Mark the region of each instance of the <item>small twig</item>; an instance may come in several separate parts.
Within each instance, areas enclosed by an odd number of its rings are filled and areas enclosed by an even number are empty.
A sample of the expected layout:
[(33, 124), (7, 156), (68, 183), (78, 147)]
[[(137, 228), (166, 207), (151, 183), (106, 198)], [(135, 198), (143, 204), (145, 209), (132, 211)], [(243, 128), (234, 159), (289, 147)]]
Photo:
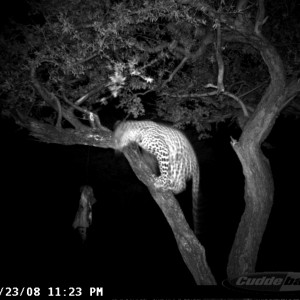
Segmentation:
[[(243, 111), (245, 117), (249, 117), (248, 111), (245, 105), (240, 98), (229, 92), (223, 91), (222, 95), (223, 94), (229, 97), (230, 97), (235, 100), (239, 103)], [(208, 84), (204, 87), (210, 88), (208, 87), (212, 88), (219, 89), (217, 88), (219, 87), (212, 84)]]
[(258, 8), (256, 18), (255, 26), (254, 31), (257, 34), (255, 35), (261, 36), (261, 29), (263, 25), (267, 20), (268, 17), (265, 18), (265, 13), (264, 0), (259, 0), (258, 3)]
[(91, 90), (83, 96), (81, 97), (77, 100), (76, 100), (74, 104), (76, 105), (80, 105), (84, 102), (89, 98), (98, 92), (103, 88), (103, 86), (99, 86)]
[(188, 59), (190, 57), (186, 56), (185, 56), (180, 63), (175, 69), (169, 77), (169, 78), (164, 81), (162, 85), (162, 87), (165, 87), (166, 84), (172, 80), (175, 75), (183, 66)]
[[(294, 80), (287, 86), (286, 91), (286, 101), (282, 104), (281, 109), (282, 109), (288, 105), (297, 95), (298, 97), (298, 95), (300, 91), (300, 79), (295, 79), (297, 80)], [(293, 106), (297, 109), (299, 109), (300, 105), (300, 103), (298, 99), (299, 104), (294, 103), (296, 104)]]
[(218, 93), (218, 91), (211, 91), (213, 92), (204, 93), (198, 94), (200, 93), (191, 93), (187, 94), (173, 95), (168, 93), (164, 93), (161, 95), (169, 96), (167, 97), (180, 98), (196, 98), (207, 97), (215, 95), (219, 94)]
[(75, 101), (75, 105), (80, 105), (81, 104), (88, 98), (89, 94), (88, 92), (87, 94), (86, 94), (78, 99), (78, 100)]
[(140, 68), (140, 70), (143, 70), (154, 64), (160, 60), (157, 58), (154, 59), (147, 64)]
[(240, 98), (229, 92), (224, 91), (223, 94), (234, 99), (235, 100), (239, 103), (243, 111), (245, 117), (249, 117), (248, 111), (245, 105)]
[(247, 95), (263, 86), (266, 82), (266, 81), (256, 87), (248, 91), (241, 95), (239, 95), (239, 98), (241, 98)]
[[(74, 64), (74, 66), (78, 66), (77, 65), (85, 63), (95, 58), (100, 55), (100, 50), (98, 50), (97, 53), (94, 53), (88, 57), (79, 61)], [(106, 34), (100, 42), (99, 48), (102, 49), (104, 43), (107, 36)]]
[(73, 66), (74, 67), (80, 64), (86, 63), (87, 62), (95, 58), (101, 54), (98, 52), (94, 54), (93, 54), (86, 58), (76, 62)]
[(76, 105), (67, 99), (64, 93), (63, 94), (63, 98), (65, 102), (75, 109), (81, 112), (87, 116), (90, 122), (91, 127), (94, 129), (98, 128), (102, 128), (102, 126), (100, 122), (99, 118), (95, 113), (91, 112), (88, 110), (84, 108), (82, 108)]
[(58, 97), (53, 97), (54, 101), (56, 102), (57, 108), (57, 112), (58, 114), (56, 123), (56, 127), (60, 129), (62, 125), (62, 110), (60, 101), (56, 98)]

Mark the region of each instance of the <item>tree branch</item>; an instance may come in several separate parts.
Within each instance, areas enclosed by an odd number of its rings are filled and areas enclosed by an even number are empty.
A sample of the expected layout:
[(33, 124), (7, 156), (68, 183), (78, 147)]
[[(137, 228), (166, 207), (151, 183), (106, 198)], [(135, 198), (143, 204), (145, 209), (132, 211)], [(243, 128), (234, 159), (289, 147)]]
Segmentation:
[(56, 123), (56, 127), (61, 128), (62, 118), (62, 109), (60, 101), (55, 97), (54, 99), (55, 101), (56, 102), (58, 115)]
[(152, 196), (164, 214), (173, 232), (180, 252), (186, 265), (189, 269), (198, 285), (215, 285), (216, 283), (214, 278), (207, 264), (206, 260), (205, 249), (199, 242), (190, 228), (186, 220), (178, 203), (171, 192), (163, 192), (159, 191), (154, 188), (154, 180), (151, 171), (145, 163), (140, 158), (139, 152), (135, 146), (128, 146), (124, 153), (137, 177), (141, 181), (147, 186)]
[(259, 36), (261, 35), (261, 30), (264, 23), (266, 22), (267, 18), (264, 18), (265, 14), (264, 0), (258, 0), (258, 8), (257, 12), (255, 25), (254, 30), (255, 34)]
[(249, 94), (265, 85), (266, 85), (267, 81), (264, 82), (250, 90), (238, 96), (240, 98), (244, 97)]
[(171, 81), (175, 75), (183, 66), (188, 59), (190, 57), (186, 56), (185, 56), (180, 63), (175, 69), (169, 77), (168, 79), (167, 79), (162, 83), (161, 88), (165, 87), (167, 83)]
[(75, 116), (70, 112), (66, 110), (62, 107), (58, 98), (53, 94), (49, 92), (44, 88), (43, 88), (39, 82), (36, 77), (36, 66), (32, 64), (31, 66), (31, 70), (30, 74), (31, 76), (31, 80), (34, 86), (44, 101), (58, 113), (58, 117), (56, 125), (58, 127), (62, 127), (58, 125), (59, 120), (61, 123), (63, 117), (72, 125), (76, 128), (82, 128), (83, 124), (79, 122)]
[[(229, 92), (223, 91), (225, 92), (221, 93), (233, 99), (239, 103), (243, 111), (245, 117), (249, 117), (249, 115), (246, 107), (240, 98), (236, 96)], [(217, 89), (218, 90), (214, 92), (217, 94), (219, 93), (218, 86), (216, 86), (212, 84), (208, 84), (204, 87), (209, 87)]]
[(79, 64), (83, 64), (99, 56), (102, 50), (103, 45), (107, 37), (107, 33), (103, 38), (98, 44), (98, 50), (97, 52), (92, 54), (88, 57), (83, 59), (76, 62), (73, 67), (79, 65)]
[(216, 49), (216, 55), (218, 66), (218, 76), (217, 80), (218, 90), (220, 92), (224, 92), (225, 88), (224, 87), (223, 81), (224, 75), (224, 64), (222, 55), (221, 44), (221, 25), (219, 19), (216, 19), (217, 38)]
[(208, 45), (212, 43), (213, 41), (213, 33), (210, 31), (208, 31), (205, 36), (201, 42), (201, 43), (197, 51), (196, 51), (191, 54), (191, 58), (193, 61), (200, 58), (204, 53)]
[(101, 125), (99, 117), (95, 113), (91, 112), (88, 110), (84, 108), (82, 108), (77, 105), (76, 105), (67, 99), (64, 93), (63, 92), (63, 97), (64, 101), (68, 104), (73, 108), (81, 112), (88, 117), (88, 118), (90, 122), (91, 127), (94, 129), (98, 128), (99, 129), (103, 129), (105, 128)]
[[(271, 79), (270, 83), (256, 109), (246, 123), (238, 143), (233, 141), (232, 145), (241, 162), (245, 179), (245, 210), (242, 216), (231, 251), (228, 264), (227, 271), (229, 278), (239, 276), (242, 274), (254, 272), (259, 249), (269, 216), (273, 202), (274, 186), (271, 169), (268, 160), (261, 151), (260, 146), (271, 130), (286, 98), (285, 91), (285, 71), (281, 60), (275, 48), (260, 34), (258, 35), (250, 32), (245, 24), (244, 28), (240, 23), (241, 34), (235, 34), (230, 36), (230, 41), (248, 43), (260, 51), (262, 57), (268, 68)], [(226, 40), (229, 36), (224, 36)]]
[(26, 122), (22, 121), (22, 125), (26, 127), (29, 131), (31, 135), (40, 141), (47, 143), (53, 143), (65, 145), (86, 145), (98, 147), (103, 148), (113, 148), (113, 144), (111, 140), (111, 131), (95, 129), (88, 128), (80, 130), (72, 129), (64, 129), (58, 128), (48, 124), (38, 122), (34, 120), (28, 119)]
[(76, 100), (74, 104), (78, 106), (79, 105), (80, 105), (84, 102), (89, 98), (99, 92), (103, 87), (104, 86), (99, 86), (91, 90), (87, 93), (81, 97), (77, 100)]

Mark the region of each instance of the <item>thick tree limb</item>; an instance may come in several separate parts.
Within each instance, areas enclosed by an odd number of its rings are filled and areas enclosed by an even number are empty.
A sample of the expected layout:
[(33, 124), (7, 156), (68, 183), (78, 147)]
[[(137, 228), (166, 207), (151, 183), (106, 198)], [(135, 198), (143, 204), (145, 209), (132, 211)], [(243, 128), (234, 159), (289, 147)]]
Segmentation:
[(160, 192), (154, 188), (154, 181), (150, 170), (140, 158), (139, 153), (136, 147), (127, 147), (124, 153), (137, 177), (147, 186), (152, 196), (164, 214), (173, 232), (180, 252), (185, 263), (192, 274), (197, 285), (215, 285), (216, 282), (207, 264), (206, 259), (205, 250), (204, 248), (197, 239), (188, 224), (177, 201), (171, 192)]
[(103, 148), (113, 148), (111, 138), (111, 131), (105, 130), (92, 130), (91, 128), (87, 127), (81, 130), (69, 129), (64, 129), (58, 128), (48, 124), (42, 123), (35, 121), (29, 120), (25, 125), (24, 121), (22, 125), (29, 129), (31, 135), (39, 140), (39, 141), (47, 143), (53, 143), (65, 145), (86, 145), (98, 147)]

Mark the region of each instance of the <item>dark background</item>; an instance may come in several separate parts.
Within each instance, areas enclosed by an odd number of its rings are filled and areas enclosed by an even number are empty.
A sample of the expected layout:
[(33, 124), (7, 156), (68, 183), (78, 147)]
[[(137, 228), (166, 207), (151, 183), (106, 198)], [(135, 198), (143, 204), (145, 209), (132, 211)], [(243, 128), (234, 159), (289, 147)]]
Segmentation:
[[(41, 143), (28, 136), (28, 131), (17, 128), (12, 122), (0, 120), (1, 156), (1, 179), (0, 256), (0, 286), (43, 286), (66, 286), (87, 285), (104, 286), (104, 293), (107, 286), (149, 286), (153, 288), (172, 285), (172, 290), (183, 285), (190, 291), (194, 281), (181, 257), (171, 230), (162, 213), (144, 185), (138, 181), (124, 157), (116, 155), (113, 150), (81, 146), (65, 146)], [(244, 181), (241, 166), (230, 144), (230, 135), (237, 139), (239, 134), (230, 124), (224, 124), (216, 131), (213, 139), (198, 143), (195, 133), (187, 132), (198, 155), (201, 171), (201, 189), (203, 194), (202, 227), (201, 243), (205, 246), (208, 263), (219, 283), (226, 278), (226, 267), (229, 253), (244, 205), (243, 195)], [(299, 180), (300, 154), (299, 137), (300, 121), (279, 117), (263, 149), (271, 163), (275, 185), (275, 195), (273, 207), (260, 249), (257, 264), (257, 271), (289, 271), (300, 272), (299, 245)], [(80, 197), (80, 186), (88, 184), (93, 187), (97, 202), (93, 207), (93, 223), (89, 231), (86, 243), (82, 245), (78, 233), (72, 227)], [(2, 1), (0, 24), (1, 28), (12, 15), (17, 22), (24, 22), (27, 8), (23, 1)], [(189, 190), (178, 197), (189, 222), (191, 221), (191, 194)], [(148, 296), (150, 290), (141, 288)]]
[[(144, 185), (137, 179), (123, 155), (116, 155), (113, 150), (81, 146), (66, 146), (40, 143), (29, 136), (27, 130), (20, 130), (7, 120), (1, 122), (2, 165), (1, 196), (1, 257), (0, 280), (8, 282), (25, 281), (50, 284), (63, 282), (76, 283), (96, 282), (106, 284), (119, 283), (164, 285), (168, 282), (177, 285), (193, 285), (193, 280), (181, 257), (171, 230), (162, 213)], [(244, 205), (243, 194), (244, 181), (241, 166), (230, 144), (230, 136), (234, 137), (237, 132), (220, 127), (213, 139), (202, 142), (198, 142), (195, 136), (188, 132), (199, 158), (201, 174), (201, 185), (203, 196), (203, 214), (202, 242), (205, 246), (209, 265), (219, 282), (226, 278), (226, 266), (229, 253)], [(275, 196), (273, 208), (260, 250), (257, 265), (257, 271), (300, 271), (299, 254), (299, 184), (300, 148), (297, 144), (299, 128), (299, 121), (279, 118), (268, 140), (268, 147), (263, 148), (271, 163), (275, 184)], [(80, 197), (80, 185), (88, 184), (93, 187), (97, 202), (93, 207), (93, 223), (89, 230), (86, 244), (82, 245), (78, 233), (72, 227)], [(189, 222), (191, 218), (191, 190), (187, 191), (178, 197)]]

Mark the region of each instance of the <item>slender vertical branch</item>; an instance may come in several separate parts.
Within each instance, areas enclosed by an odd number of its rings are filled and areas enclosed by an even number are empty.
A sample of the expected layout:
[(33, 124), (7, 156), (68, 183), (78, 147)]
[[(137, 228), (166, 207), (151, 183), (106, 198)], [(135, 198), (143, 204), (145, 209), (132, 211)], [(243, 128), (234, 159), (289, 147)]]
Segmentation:
[(258, 0), (258, 8), (256, 18), (255, 27), (254, 31), (259, 37), (261, 34), (261, 29), (264, 23), (266, 22), (267, 18), (266, 19), (264, 18), (265, 14), (264, 0)]
[(53, 100), (55, 100), (57, 107), (57, 112), (58, 114), (56, 123), (56, 127), (61, 128), (62, 124), (62, 110), (60, 101), (56, 98)]
[(222, 55), (221, 44), (221, 25), (219, 19), (216, 19), (217, 38), (216, 49), (216, 55), (218, 66), (218, 77), (217, 81), (218, 89), (219, 92), (223, 92), (225, 90), (223, 82), (224, 74), (224, 64)]

